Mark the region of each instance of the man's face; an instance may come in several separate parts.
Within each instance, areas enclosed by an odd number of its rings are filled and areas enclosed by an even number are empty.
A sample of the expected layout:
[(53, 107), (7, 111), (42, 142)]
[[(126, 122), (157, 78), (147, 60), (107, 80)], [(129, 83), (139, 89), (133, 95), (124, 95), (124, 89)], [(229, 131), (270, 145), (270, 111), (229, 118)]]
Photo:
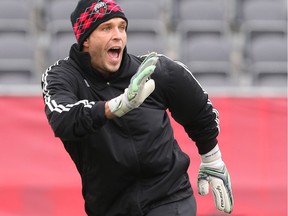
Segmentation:
[(95, 69), (102, 73), (111, 73), (115, 72), (119, 69), (122, 59), (123, 55), (123, 51), (126, 45), (127, 41), (127, 37), (126, 30), (127, 24), (125, 20), (121, 18), (113, 18), (99, 25), (90, 35), (83, 43), (83, 52), (89, 52), (91, 57), (92, 65)]

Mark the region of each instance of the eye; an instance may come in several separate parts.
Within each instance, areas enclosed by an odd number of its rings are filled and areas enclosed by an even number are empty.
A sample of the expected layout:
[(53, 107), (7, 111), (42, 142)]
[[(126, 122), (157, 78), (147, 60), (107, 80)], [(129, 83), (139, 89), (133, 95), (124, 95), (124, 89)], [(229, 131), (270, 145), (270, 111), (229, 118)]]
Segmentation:
[(124, 26), (120, 26), (119, 29), (122, 30), (126, 30), (126, 26), (122, 25)]
[(101, 29), (104, 31), (109, 31), (111, 28), (108, 26), (106, 26)]

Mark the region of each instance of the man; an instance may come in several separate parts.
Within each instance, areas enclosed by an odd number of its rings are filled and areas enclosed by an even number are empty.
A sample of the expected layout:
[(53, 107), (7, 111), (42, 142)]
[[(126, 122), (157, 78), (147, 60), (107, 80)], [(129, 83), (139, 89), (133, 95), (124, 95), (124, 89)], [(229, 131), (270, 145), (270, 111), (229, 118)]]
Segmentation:
[(196, 204), (187, 171), (190, 162), (188, 157), (180, 148), (174, 136), (167, 112), (167, 108), (175, 120), (182, 125), (189, 136), (195, 142), (202, 160), (198, 177), (198, 190), (200, 194), (207, 195), (209, 183), (212, 187), (216, 208), (231, 214), (233, 205), (233, 199), (228, 171), (222, 159), (217, 141), (218, 131), (218, 113), (213, 107), (206, 93), (185, 66), (166, 57), (153, 52), (143, 57), (137, 57), (127, 53), (126, 45), (128, 21), (120, 7), (111, 0), (80, 0), (71, 16), (71, 20), (77, 41), (71, 48), (69, 58), (59, 61), (45, 72), (42, 77), (42, 84), (46, 115), (56, 136), (60, 138), (75, 164), (81, 176), (83, 196), (85, 200), (85, 211), (90, 216), (160, 216), (172, 216), (176, 215), (187, 216), (196, 215)]

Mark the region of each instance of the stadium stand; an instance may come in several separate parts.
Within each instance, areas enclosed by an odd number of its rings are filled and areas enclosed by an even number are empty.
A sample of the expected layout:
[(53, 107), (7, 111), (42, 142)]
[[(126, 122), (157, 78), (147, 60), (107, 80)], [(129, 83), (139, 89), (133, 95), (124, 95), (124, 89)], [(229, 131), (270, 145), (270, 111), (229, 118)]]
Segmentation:
[[(276, 86), (275, 81), (279, 80), (279, 73), (270, 73), (269, 78), (264, 83), (264, 77), (268, 77), (268, 73), (263, 77), (263, 82), (256, 82), (256, 77), (260, 77), (258, 73), (254, 71), (260, 70), (260, 68), (256, 69), (255, 62), (262, 61), (261, 66), (264, 62), (268, 66), (266, 71), (271, 71), (271, 65), (274, 65), (276, 71), (283, 66), (283, 63), (278, 63), (274, 61), (274, 63), (267, 59), (265, 60), (257, 47), (261, 46), (263, 50), (268, 53), (263, 55), (269, 55), (269, 54), (269, 50), (265, 49), (265, 46), (270, 46), (271, 50), (277, 50), (272, 46), (279, 46), (274, 43), (268, 43), (274, 38), (278, 38), (280, 43), (282, 43), (282, 49), (287, 46), (285, 42), (287, 39), (287, 15), (285, 9), (285, 2), (280, 0), (271, 1), (263, 0), (252, 0), (250, 1), (242, 0), (237, 12), (239, 27), (239, 34), (242, 38), (242, 42), (241, 51), (243, 60), (242, 64), (243, 68), (242, 74), (246, 73), (247, 76), (251, 85), (264, 86)], [(267, 37), (272, 38), (267, 41), (268, 45), (264, 45), (263, 42)], [(285, 80), (282, 80), (278, 86), (283, 86)], [(282, 70), (282, 74), (286, 72), (287, 74), (287, 68)], [(251, 64), (255, 66), (252, 67)]]
[(35, 29), (34, 8), (33, 4), (32, 3), (32, 7), (28, 4), (28, 0), (24, 1), (16, 0), (1, 0), (0, 3), (0, 33), (1, 35), (6, 34), (20, 34), (21, 36), (25, 36), (34, 33)]
[(64, 58), (68, 57), (71, 45), (71, 44), (76, 43), (76, 40), (74, 35), (72, 34), (70, 35), (66, 34), (68, 35), (63, 35), (60, 37), (53, 37), (52, 36), (51, 41), (49, 46), (52, 48), (46, 50), (47, 52), (47, 61), (51, 64), (60, 59), (64, 59)]
[(220, 37), (229, 33), (229, 20), (227, 14), (227, 7), (224, 0), (202, 0), (184, 1), (182, 0), (177, 4), (179, 8), (175, 13), (178, 14), (177, 20), (177, 25), (176, 27), (178, 32), (182, 35), (182, 39), (192, 37), (194, 38), (199, 36), (200, 37), (210, 35), (215, 35)]
[(27, 84), (31, 84), (35, 83), (36, 74), (35, 51), (35, 45), (32, 37), (25, 37), (18, 35), (4, 35), (0, 35), (0, 84), (20, 84), (22, 83)]
[[(38, 39), (37, 16), (37, 6), (33, 0), (2, 0), (0, 3), (0, 45), (1, 49), (0, 54), (0, 86), (4, 91), (7, 87), (9, 90), (9, 85), (16, 85), (16, 89), (23, 84), (28, 86), (39, 82), (40, 75), (37, 71), (39, 65), (37, 57), (38, 51)], [(21, 91), (26, 91), (23, 87)], [(11, 91), (14, 91), (13, 87)]]
[(236, 83), (231, 81), (233, 76), (232, 64), (233, 48), (232, 33), (230, 27), (229, 5), (226, 0), (194, 0), (192, 1), (182, 0), (178, 2), (174, 0), (174, 17), (177, 21), (176, 26), (176, 31), (179, 36), (179, 47), (178, 54), (181, 60), (189, 67), (191, 71), (204, 87), (207, 86), (229, 86)]
[(260, 86), (283, 86), (283, 87), (287, 86), (287, 42), (285, 38), (281, 38), (274, 36), (269, 35), (269, 36), (256, 39), (252, 42), (248, 52), (249, 59), (248, 66), (248, 70), (252, 73), (253, 79), (253, 84)]
[[(237, 78), (233, 80), (234, 92), (240, 89), (259, 87), (254, 81), (255, 75), (252, 71), (251, 62), (247, 47), (250, 42), (249, 38), (275, 33), (280, 37), (287, 39), (287, 16), (285, 12), (285, 0), (279, 0), (272, 1), (264, 0), (169, 0), (153, 1), (137, 0), (118, 0), (129, 19), (127, 50), (137, 55), (155, 50), (187, 64), (191, 45), (195, 50), (195, 43), (188, 41), (194, 41), (198, 38), (210, 36), (215, 40), (215, 36), (220, 38), (219, 44), (226, 40), (229, 44), (230, 74)], [(44, 70), (57, 59), (67, 57), (71, 44), (75, 42), (70, 22), (70, 14), (78, 0), (2, 0), (0, 4), (0, 35), (9, 34), (17, 34), (28, 35), (33, 42), (34, 60), (37, 80)], [(208, 85), (225, 90), (219, 81), (212, 84), (210, 80)], [(204, 62), (212, 56), (205, 56), (203, 51), (200, 61)], [(7, 83), (2, 76), (0, 83)], [(68, 34), (67, 39), (61, 38)], [(262, 87), (269, 86), (263, 83)], [(2, 85), (1, 91), (5, 90)], [(9, 8), (14, 8), (9, 12)]]
[(253, 39), (264, 36), (269, 35), (273, 35), (281, 37), (287, 37), (287, 17), (285, 13), (285, 3), (281, 4), (281, 1), (257, 1), (246, 1), (243, 7), (243, 17), (241, 25), (241, 32), (244, 34), (246, 47), (250, 46)]
[(5, 35), (1, 35), (0, 38), (0, 84), (22, 84), (20, 83), (30, 84), (35, 83), (35, 66), (36, 68), (35, 60), (35, 56), (34, 52), (35, 48), (32, 38), (28, 38), (17, 36)]
[(183, 54), (182, 58), (184, 62), (190, 69), (192, 73), (203, 86), (228, 86), (232, 84), (231, 63), (231, 44), (228, 40), (224, 38), (220, 39), (216, 37), (201, 37), (189, 40), (187, 44), (187, 53)]
[(77, 3), (77, 0), (50, 0), (44, 3), (44, 25), (46, 29), (45, 31), (46, 35), (46, 42), (43, 46), (43, 50), (44, 54), (47, 58), (47, 63), (44, 65), (47, 67), (52, 64), (57, 60), (62, 59), (68, 56), (71, 45), (76, 42), (72, 27), (70, 20), (70, 15)]
[(69, 35), (73, 34), (73, 32), (70, 20), (70, 15), (77, 3), (77, 0), (72, 0), (74, 1), (68, 0), (60, 0), (58, 1), (52, 1), (48, 4), (47, 2), (45, 5), (45, 10), (43, 10), (47, 13), (45, 15), (47, 32), (53, 37), (60, 37), (66, 34), (70, 34)]
[[(244, 8), (247, 7), (246, 4), (257, 5), (261, 8), (256, 9), (258, 12), (263, 7), (265, 8), (268, 1), (268, 4), (272, 2), (273, 5), (274, 3), (282, 6), (284, 10), (281, 12), (285, 12), (285, 0), (275, 0), (271, 1), (267, 0), (234, 0), (233, 14), (233, 18), (236, 26), (240, 27), (245, 19), (244, 14), (246, 13), (243, 11), (247, 10)], [(268, 16), (279, 16), (279, 14), (272, 14), (273, 8), (272, 9), (269, 13), (268, 11)], [(278, 7), (274, 5), (273, 7), (277, 7), (276, 8)], [(256, 16), (258, 16), (257, 13)], [(262, 5), (263, 5), (265, 6), (261, 6)], [(248, 7), (250, 7), (249, 5)], [(261, 5), (258, 5), (259, 4)]]
[(161, 13), (159, 13), (160, 9), (157, 5), (153, 4), (146, 4), (148, 3), (142, 0), (129, 0), (127, 1), (123, 1), (121, 2), (121, 6), (125, 12), (126, 15), (129, 21), (128, 36), (141, 35), (154, 36), (156, 37), (160, 35), (164, 35), (165, 33), (165, 25), (161, 17)]
[[(127, 50), (128, 52), (138, 56), (141, 55), (146, 54), (152, 51), (155, 51), (159, 53), (166, 53), (167, 51), (166, 47), (163, 43), (163, 38), (162, 38), (158, 36), (153, 36), (141, 35), (135, 36), (137, 37), (131, 35), (130, 37), (129, 35), (127, 46)], [(142, 42), (140, 43), (139, 44), (139, 39)]]

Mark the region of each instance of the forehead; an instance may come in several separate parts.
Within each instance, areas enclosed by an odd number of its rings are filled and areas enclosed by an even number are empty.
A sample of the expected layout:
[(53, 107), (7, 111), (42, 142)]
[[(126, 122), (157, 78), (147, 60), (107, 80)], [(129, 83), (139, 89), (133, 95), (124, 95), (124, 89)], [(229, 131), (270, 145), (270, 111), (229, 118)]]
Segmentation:
[(112, 18), (100, 24), (99, 26), (104, 25), (114, 25), (123, 24), (127, 24), (125, 20), (123, 18), (119, 17), (114, 17), (116, 18)]

